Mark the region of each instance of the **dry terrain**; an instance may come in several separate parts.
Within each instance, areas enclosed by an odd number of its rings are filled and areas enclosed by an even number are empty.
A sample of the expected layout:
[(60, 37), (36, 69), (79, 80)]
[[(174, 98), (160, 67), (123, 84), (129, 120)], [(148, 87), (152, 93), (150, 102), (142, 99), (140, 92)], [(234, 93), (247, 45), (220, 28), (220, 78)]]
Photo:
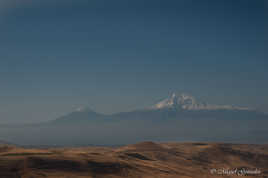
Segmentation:
[(268, 177), (268, 145), (255, 145), (233, 144), (211, 143), (162, 143), (145, 142), (137, 144), (114, 148), (106, 147), (63, 148), (35, 149), (24, 148), (13, 146), (4, 145), (0, 146), (0, 178), (94, 178), (172, 178), (195, 177), (199, 178), (206, 177), (240, 177), (241, 174), (247, 177)]

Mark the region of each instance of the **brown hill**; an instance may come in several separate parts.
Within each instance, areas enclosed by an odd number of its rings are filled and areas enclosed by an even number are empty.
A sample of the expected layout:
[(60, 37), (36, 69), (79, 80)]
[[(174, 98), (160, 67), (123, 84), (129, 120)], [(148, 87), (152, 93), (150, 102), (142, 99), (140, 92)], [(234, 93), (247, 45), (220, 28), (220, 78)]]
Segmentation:
[(139, 150), (156, 151), (160, 151), (164, 149), (165, 149), (162, 145), (149, 141), (145, 142), (143, 142), (131, 145), (129, 145), (119, 148), (118, 151), (121, 151), (125, 150), (123, 151)]
[(268, 145), (246, 145), (232, 144), (210, 143), (162, 143), (145, 142), (137, 144), (126, 146), (119, 148), (92, 147), (80, 148), (62, 148), (40, 149), (27, 149), (15, 147), (12, 148), (0, 146), (0, 178), (74, 178), (124, 178), (128, 177), (133, 178), (166, 178), (189, 177), (237, 177), (239, 173), (247, 173), (244, 171), (249, 171), (247, 177), (262, 177), (264, 178), (268, 176)]

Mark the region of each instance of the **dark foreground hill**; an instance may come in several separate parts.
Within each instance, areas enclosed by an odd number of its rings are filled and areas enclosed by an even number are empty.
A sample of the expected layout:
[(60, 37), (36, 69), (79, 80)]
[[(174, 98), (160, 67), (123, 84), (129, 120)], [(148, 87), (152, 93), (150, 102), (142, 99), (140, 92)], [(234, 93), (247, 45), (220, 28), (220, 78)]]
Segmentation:
[(159, 144), (151, 142), (145, 142), (134, 145), (130, 145), (118, 148), (104, 147), (65, 148), (37, 149), (27, 149), (15, 147), (5, 147), (1, 149), (0, 156), (0, 177), (3, 178), (129, 178), (162, 178), (195, 177), (237, 177), (242, 174), (248, 177), (262, 177), (264, 178), (268, 176), (268, 145), (254, 145), (207, 143), (163, 143)]

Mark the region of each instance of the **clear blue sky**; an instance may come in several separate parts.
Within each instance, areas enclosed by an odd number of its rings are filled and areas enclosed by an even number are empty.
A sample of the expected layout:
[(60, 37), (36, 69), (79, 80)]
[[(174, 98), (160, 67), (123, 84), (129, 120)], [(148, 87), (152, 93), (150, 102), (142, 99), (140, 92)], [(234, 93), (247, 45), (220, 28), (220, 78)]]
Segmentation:
[(133, 0), (87, 0), (34, 0), (1, 0), (0, 5), (0, 123), (13, 122), (37, 122), (52, 119), (69, 112), (77, 107), (85, 105), (99, 112), (108, 113), (131, 110), (145, 107), (167, 96), (173, 91), (182, 91), (187, 92), (206, 102), (217, 104), (229, 104), (257, 108), (268, 113), (268, 0), (262, 0)]

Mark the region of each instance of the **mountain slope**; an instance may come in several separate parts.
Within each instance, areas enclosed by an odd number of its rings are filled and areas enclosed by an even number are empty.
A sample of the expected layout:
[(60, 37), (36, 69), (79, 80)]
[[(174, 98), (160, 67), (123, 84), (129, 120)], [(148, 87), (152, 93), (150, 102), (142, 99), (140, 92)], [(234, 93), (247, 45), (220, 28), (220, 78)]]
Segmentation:
[(102, 114), (96, 112), (88, 108), (84, 108), (86, 109), (78, 109), (75, 111), (71, 113), (56, 119), (50, 123), (57, 124), (79, 124), (87, 122), (98, 122), (103, 120), (106, 116)]

